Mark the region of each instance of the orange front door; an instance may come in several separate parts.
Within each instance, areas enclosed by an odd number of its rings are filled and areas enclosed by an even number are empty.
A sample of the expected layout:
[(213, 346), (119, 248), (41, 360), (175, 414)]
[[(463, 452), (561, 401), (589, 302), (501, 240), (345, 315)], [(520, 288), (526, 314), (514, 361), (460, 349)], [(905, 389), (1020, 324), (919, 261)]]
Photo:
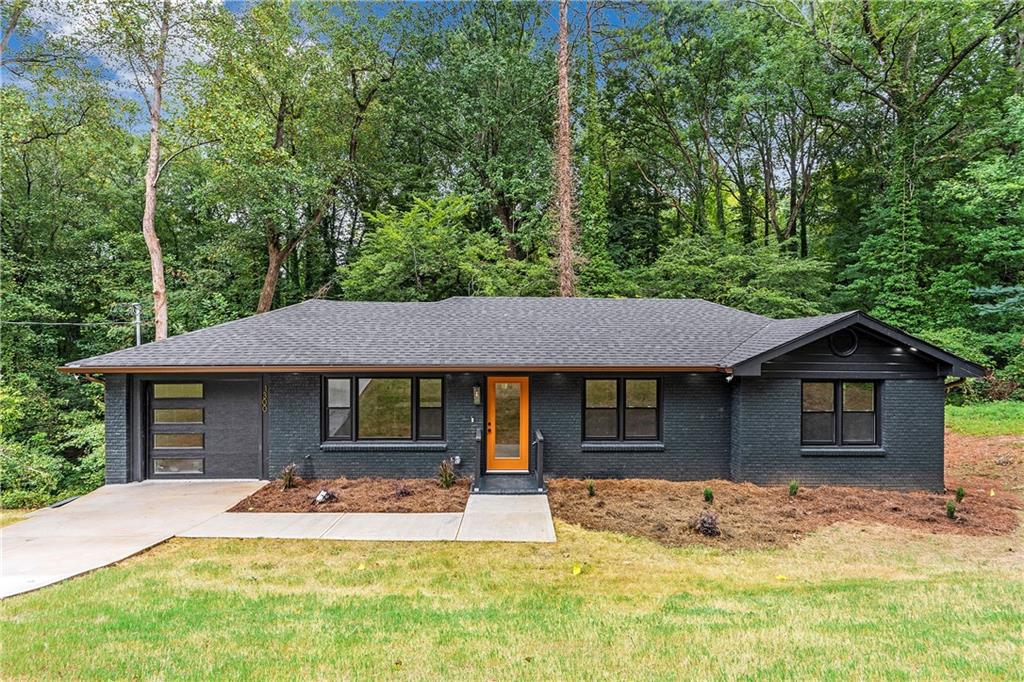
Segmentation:
[(526, 472), (529, 468), (529, 381), (527, 377), (487, 377), (487, 471)]

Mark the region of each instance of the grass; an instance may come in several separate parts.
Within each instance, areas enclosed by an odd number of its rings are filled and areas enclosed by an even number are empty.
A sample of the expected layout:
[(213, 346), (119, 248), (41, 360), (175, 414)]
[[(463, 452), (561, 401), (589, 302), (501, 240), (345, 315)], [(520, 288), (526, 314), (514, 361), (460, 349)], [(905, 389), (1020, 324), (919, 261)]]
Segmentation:
[(33, 509), (22, 509), (18, 508), (12, 509), (6, 509), (0, 508), (0, 527), (4, 527), (22, 520), (27, 517), (27, 515), (33, 511)]
[(931, 535), (879, 526), (834, 526), (782, 551), (723, 552), (705, 548), (671, 549), (640, 539), (558, 524), (559, 543), (551, 545), (350, 543), (271, 540), (174, 540), (117, 566), (4, 602), (0, 611), (0, 674), (4, 679), (191, 678), (413, 678), (512, 679), (673, 677), (699, 669), (721, 678), (1004, 678), (1019, 673), (1024, 642), (1024, 570), (1021, 537), (983, 538)]
[(951, 430), (968, 435), (981, 436), (1006, 435), (1024, 435), (1024, 401), (998, 401), (1000, 402), (976, 403), (962, 406), (946, 405), (946, 424)]

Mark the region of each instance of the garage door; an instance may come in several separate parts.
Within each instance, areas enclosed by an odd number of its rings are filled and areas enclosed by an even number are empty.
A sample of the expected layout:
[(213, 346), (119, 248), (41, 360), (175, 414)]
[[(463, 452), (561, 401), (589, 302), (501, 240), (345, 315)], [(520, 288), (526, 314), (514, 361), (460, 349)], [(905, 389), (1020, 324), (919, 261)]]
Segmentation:
[(182, 380), (150, 382), (147, 387), (148, 409), (148, 446), (147, 469), (151, 478), (261, 478), (261, 416), (258, 379), (217, 379), (200, 381)]

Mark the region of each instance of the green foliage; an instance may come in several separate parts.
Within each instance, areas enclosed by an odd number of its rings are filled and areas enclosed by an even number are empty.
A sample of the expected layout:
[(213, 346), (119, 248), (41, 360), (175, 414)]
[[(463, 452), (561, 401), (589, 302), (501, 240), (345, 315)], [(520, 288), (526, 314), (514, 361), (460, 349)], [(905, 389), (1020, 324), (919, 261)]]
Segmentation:
[(956, 514), (957, 504), (953, 501), (947, 501), (945, 511), (947, 518), (952, 519), (956, 519)]
[(714, 495), (712, 489), (706, 486), (703, 491), (703, 497), (704, 501), (708, 504), (712, 504), (714, 499)]
[(787, 317), (819, 314), (827, 311), (828, 265), (813, 258), (802, 259), (784, 253), (777, 246), (744, 245), (719, 236), (693, 236), (672, 241), (663, 254), (644, 275), (644, 291), (647, 295), (661, 297), (701, 298), (752, 312), (775, 317)]
[(104, 467), (104, 431), (102, 422), (96, 418), (96, 404), (89, 410), (71, 410), (67, 401), (50, 399), (24, 375), (8, 378), (0, 388), (0, 506), (11, 508), (35, 507), (44, 506), (61, 499), (86, 493), (102, 484)]
[(588, 497), (596, 497), (596, 487), (594, 481), (587, 481), (586, 485)]
[(790, 497), (796, 497), (798, 493), (799, 489), (799, 484), (797, 480), (791, 480), (788, 487), (788, 492)]
[(553, 277), (549, 262), (512, 260), (504, 257), (504, 246), (494, 237), (485, 233), (471, 231), (466, 224), (471, 220), (472, 204), (467, 197), (451, 196), (438, 200), (414, 200), (412, 208), (403, 212), (375, 213), (368, 217), (373, 230), (368, 234), (356, 261), (342, 271), (342, 288), (346, 297), (356, 300), (431, 301), (454, 295), (545, 295), (551, 292)]
[(955, 501), (958, 505), (964, 499), (965, 495), (965, 489), (961, 486), (956, 489), (955, 494)]

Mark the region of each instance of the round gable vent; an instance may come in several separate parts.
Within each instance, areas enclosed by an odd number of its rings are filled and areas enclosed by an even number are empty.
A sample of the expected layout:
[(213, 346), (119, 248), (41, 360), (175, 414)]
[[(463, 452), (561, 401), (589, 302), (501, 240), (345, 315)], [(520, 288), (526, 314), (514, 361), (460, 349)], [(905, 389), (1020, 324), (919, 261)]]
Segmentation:
[(846, 357), (851, 355), (856, 352), (858, 345), (858, 337), (855, 331), (851, 329), (843, 329), (834, 333), (829, 337), (829, 341), (832, 352), (836, 355), (842, 357)]

